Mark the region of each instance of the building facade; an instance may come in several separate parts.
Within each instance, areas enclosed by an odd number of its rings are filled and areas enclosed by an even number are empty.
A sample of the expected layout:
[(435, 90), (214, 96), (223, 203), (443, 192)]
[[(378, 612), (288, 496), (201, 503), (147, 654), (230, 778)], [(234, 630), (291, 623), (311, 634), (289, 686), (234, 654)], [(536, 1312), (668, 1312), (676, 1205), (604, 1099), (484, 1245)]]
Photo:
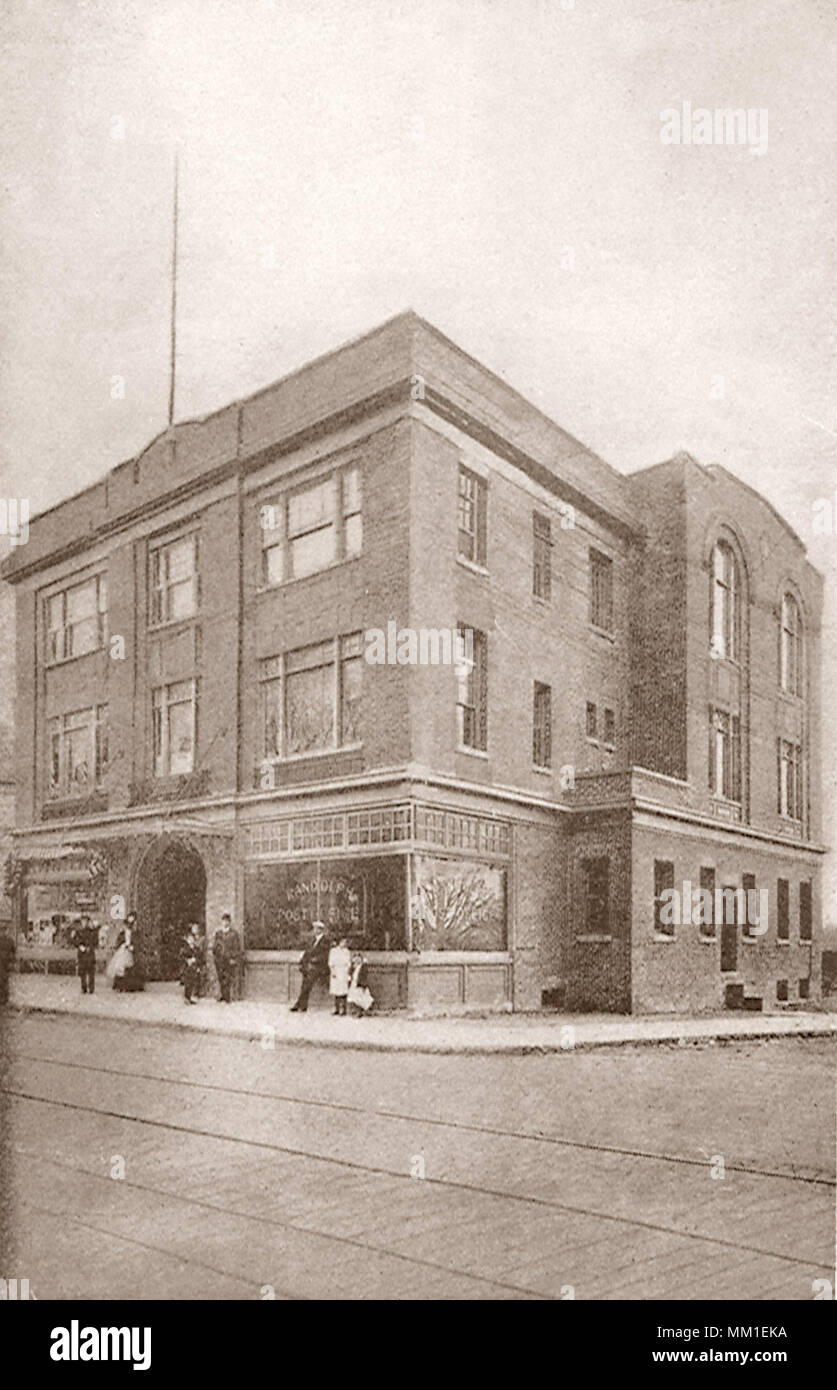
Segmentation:
[[(24, 946), (83, 909), (112, 925), (130, 905), (139, 912), (142, 959), (151, 978), (175, 978), (181, 931), (193, 919), (213, 930), (227, 908), (243, 927), (249, 996), (290, 999), (311, 920), (320, 919), (366, 952), (373, 991), (384, 1006), (646, 1011), (789, 1005), (820, 995), (819, 577), (791, 529), (765, 500), (721, 468), (704, 468), (686, 454), (628, 477), (615, 471), (415, 314), (406, 313), (262, 391), (199, 422), (178, 425), (94, 486), (37, 517), (2, 571), (17, 593), (17, 922)], [(691, 889), (713, 894), (709, 921), (692, 920)], [(757, 923), (746, 902), (765, 902)]]

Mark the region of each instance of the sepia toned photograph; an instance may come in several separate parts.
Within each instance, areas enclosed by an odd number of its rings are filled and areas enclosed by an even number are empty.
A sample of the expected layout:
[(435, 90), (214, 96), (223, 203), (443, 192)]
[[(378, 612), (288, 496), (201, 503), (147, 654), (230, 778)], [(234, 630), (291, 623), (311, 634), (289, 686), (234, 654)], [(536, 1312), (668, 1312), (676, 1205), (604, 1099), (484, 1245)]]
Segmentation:
[(3, 0), (0, 11), (0, 1302), (50, 1305), (43, 1364), (108, 1360), (149, 1370), (155, 1308), (192, 1302), (544, 1301), (649, 1305), (643, 1361), (793, 1362), (784, 1306), (834, 1300), (837, 881), (834, 854), (837, 622), (834, 188), (836, 12), (819, 0), (227, 0)]

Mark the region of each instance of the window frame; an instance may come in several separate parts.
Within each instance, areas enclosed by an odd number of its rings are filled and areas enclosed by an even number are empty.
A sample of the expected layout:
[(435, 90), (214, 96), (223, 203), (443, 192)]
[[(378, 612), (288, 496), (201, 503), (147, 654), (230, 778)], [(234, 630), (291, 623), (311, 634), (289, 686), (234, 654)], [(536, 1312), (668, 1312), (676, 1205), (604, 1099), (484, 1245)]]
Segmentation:
[(742, 649), (741, 616), (742, 612), (741, 589), (741, 568), (735, 549), (727, 539), (718, 538), (712, 548), (710, 566), (710, 607), (709, 618), (710, 640), (710, 655), (715, 659), (726, 660), (740, 665)]
[(614, 636), (614, 558), (599, 548), (589, 546), (588, 551), (589, 593), (589, 623), (596, 631)]
[(549, 771), (552, 767), (552, 687), (545, 682), (533, 681), (533, 736), (532, 749), (533, 765), (537, 770)]
[(787, 590), (781, 596), (779, 618), (779, 662), (778, 681), (780, 690), (787, 695), (802, 699), (804, 691), (804, 627), (800, 605), (794, 594)]
[[(302, 581), (359, 557), (363, 552), (363, 504), (364, 482), (362, 462), (355, 458), (327, 471), (285, 487), (272, 500), (259, 502), (260, 524), (260, 588), (272, 589), (288, 583)], [(295, 572), (293, 544), (330, 528), (334, 531), (333, 556), (325, 563), (299, 573)], [(297, 499), (330, 486), (332, 491), (331, 519), (310, 522), (294, 529), (291, 522), (291, 507)], [(268, 508), (278, 516), (279, 522), (272, 527), (264, 525), (263, 514)], [(357, 543), (348, 541), (354, 527), (350, 524), (359, 519), (359, 535)], [(279, 578), (272, 576), (273, 554), (278, 554)]]
[[(43, 596), (44, 654), (45, 666), (50, 667), (88, 655), (103, 649), (107, 643), (108, 612), (107, 569), (102, 569), (80, 580), (73, 581)], [(82, 618), (69, 619), (69, 596), (91, 586), (93, 587), (93, 602), (91, 612)], [(84, 623), (95, 623), (95, 644), (83, 651), (73, 651), (73, 632)], [(51, 607), (60, 601), (60, 623), (52, 625)]]
[[(606, 854), (592, 854), (582, 857), (579, 864), (581, 896), (581, 911), (579, 915), (582, 929), (576, 932), (576, 940), (590, 940), (613, 941), (613, 921), (611, 907), (611, 869), (610, 856)], [(590, 891), (597, 875), (600, 879), (594, 892)]]
[[(194, 620), (198, 616), (200, 605), (200, 561), (199, 530), (194, 528), (175, 535), (157, 538), (149, 544), (148, 557), (148, 629), (156, 629)], [(191, 541), (191, 570), (186, 579), (172, 579), (168, 573), (170, 555), (175, 548)], [(188, 584), (191, 591), (191, 606), (189, 612), (172, 616), (172, 591)]]
[[(45, 798), (46, 803), (74, 799), (82, 800), (104, 787), (108, 772), (107, 741), (105, 736), (105, 758), (101, 758), (100, 731), (103, 725), (107, 728), (108, 704), (98, 704), (48, 717), (46, 724), (47, 732)], [(82, 731), (86, 732), (88, 745), (87, 765), (89, 769), (88, 781), (77, 791), (70, 783), (68, 773), (68, 736)], [(54, 770), (57, 774), (53, 781)]]
[[(261, 760), (271, 764), (286, 763), (362, 747), (362, 738), (345, 739), (347, 666), (357, 664), (361, 674), (361, 702), (363, 697), (363, 633), (359, 631), (329, 638), (319, 643), (310, 643), (261, 660), (259, 664)], [(328, 743), (296, 752), (289, 752), (288, 701), (288, 685), (293, 676), (309, 669), (331, 670), (331, 738)], [(289, 670), (294, 658), (301, 659), (306, 652), (327, 651), (328, 659)], [(276, 712), (276, 746), (271, 750), (268, 740), (269, 717)]]
[(716, 706), (709, 706), (709, 789), (713, 796), (737, 806), (743, 805), (742, 752), (741, 721), (740, 715)]
[(546, 604), (552, 600), (552, 557), (551, 520), (549, 516), (534, 510), (532, 514), (533, 538), (533, 554), (532, 587), (533, 596)]
[[(192, 677), (182, 681), (169, 682), (151, 689), (152, 734), (151, 743), (152, 770), (155, 780), (181, 776), (190, 776), (195, 772), (197, 763), (198, 711), (198, 678)], [(191, 741), (190, 767), (172, 769), (171, 730), (171, 710), (188, 704), (191, 711), (190, 725)], [(171, 692), (186, 686), (190, 687), (189, 700), (173, 698)]]
[[(487, 522), (488, 488), (487, 480), (460, 462), (458, 469), (457, 488), (457, 558), (467, 564), (481, 570), (487, 569)], [(472, 514), (473, 525), (463, 525), (463, 518), (467, 516), (468, 509)]]
[(777, 811), (781, 818), (800, 824), (804, 821), (804, 763), (802, 743), (780, 737), (777, 740)]
[[(654, 887), (653, 898), (653, 921), (655, 938), (670, 940), (675, 938), (676, 923), (672, 921), (664, 924), (661, 919), (662, 904), (661, 900), (663, 892), (673, 890), (675, 886), (675, 861), (656, 859), (653, 862)], [(663, 874), (662, 870), (671, 871)]]
[[(457, 747), (460, 752), (486, 754), (488, 750), (488, 642), (485, 632), (460, 622), (456, 630), (457, 661), (456, 668), (457, 692), (456, 706), (457, 714)], [(465, 635), (469, 631), (471, 635), (471, 656), (467, 655), (468, 646)]]

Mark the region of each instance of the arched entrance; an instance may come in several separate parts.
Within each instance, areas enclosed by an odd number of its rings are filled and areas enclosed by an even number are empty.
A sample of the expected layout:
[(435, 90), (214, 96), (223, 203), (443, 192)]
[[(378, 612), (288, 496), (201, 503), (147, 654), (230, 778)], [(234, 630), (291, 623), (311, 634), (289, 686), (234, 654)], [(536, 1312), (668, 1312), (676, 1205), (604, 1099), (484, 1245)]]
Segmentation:
[(152, 844), (142, 858), (136, 871), (134, 901), (138, 916), (139, 938), (139, 958), (149, 980), (176, 980), (180, 973), (180, 952), (184, 935), (189, 924), (196, 921), (203, 929), (205, 921), (206, 875), (201, 855), (184, 840), (166, 836)]

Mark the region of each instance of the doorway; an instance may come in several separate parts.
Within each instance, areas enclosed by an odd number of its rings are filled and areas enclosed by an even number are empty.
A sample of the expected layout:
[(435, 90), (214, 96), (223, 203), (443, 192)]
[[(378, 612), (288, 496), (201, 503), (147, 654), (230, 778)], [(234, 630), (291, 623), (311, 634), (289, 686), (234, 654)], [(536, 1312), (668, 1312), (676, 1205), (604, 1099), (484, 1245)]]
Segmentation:
[(181, 946), (189, 924), (195, 922), (204, 928), (206, 904), (206, 875), (201, 855), (186, 842), (175, 838), (165, 837), (150, 847), (140, 863), (137, 873), (135, 898), (139, 929), (138, 954), (148, 980), (172, 981), (179, 979)]
[[(725, 886), (722, 892), (722, 901), (724, 906), (721, 925), (721, 939), (720, 966), (721, 972), (737, 972), (738, 964), (738, 895), (734, 886)], [(728, 909), (726, 905), (731, 902), (735, 903), (734, 918), (732, 922), (727, 922)]]

